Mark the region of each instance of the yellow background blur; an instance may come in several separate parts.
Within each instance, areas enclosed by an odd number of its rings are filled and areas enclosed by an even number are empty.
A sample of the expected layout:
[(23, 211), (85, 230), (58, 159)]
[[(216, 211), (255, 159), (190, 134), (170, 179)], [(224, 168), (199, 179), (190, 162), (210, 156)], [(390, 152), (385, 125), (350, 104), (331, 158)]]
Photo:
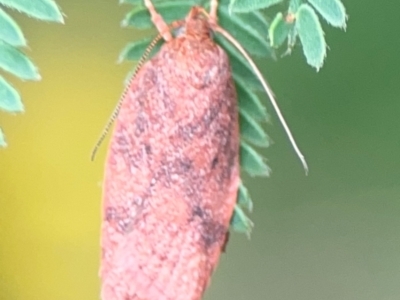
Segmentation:
[[(397, 33), (398, 21), (387, 8), (375, 1), (367, 1), (362, 8), (357, 0), (344, 1), (350, 15), (347, 33), (326, 28), (328, 42), (332, 50), (322, 71), (317, 73), (306, 65), (299, 47), (291, 57), (276, 62), (259, 61), (277, 95), (282, 109), (310, 165), (310, 175), (306, 178), (273, 112), (273, 125), (266, 128), (276, 143), (265, 152), (274, 171), (271, 179), (247, 179), (255, 206), (252, 218), (256, 225), (251, 241), (234, 233), (205, 299), (338, 300), (400, 300), (400, 157), (399, 127), (400, 99), (398, 44), (391, 40)], [(117, 0), (105, 1), (58, 0), (66, 17), (66, 25), (47, 24), (13, 13), (22, 27), (31, 47), (27, 51), (41, 70), (43, 80), (38, 83), (22, 83), (9, 77), (22, 94), (26, 110), (26, 114), (14, 116), (0, 112), (0, 123), (6, 135), (9, 147), (0, 151), (0, 300), (80, 300), (99, 299), (98, 267), (99, 263), (100, 187), (106, 143), (102, 147), (94, 163), (90, 162), (90, 152), (118, 99), (130, 64), (116, 65), (118, 54), (125, 44), (140, 37), (136, 31), (119, 28), (119, 23), (129, 6), (118, 6)], [(369, 27), (372, 14), (377, 25)]]

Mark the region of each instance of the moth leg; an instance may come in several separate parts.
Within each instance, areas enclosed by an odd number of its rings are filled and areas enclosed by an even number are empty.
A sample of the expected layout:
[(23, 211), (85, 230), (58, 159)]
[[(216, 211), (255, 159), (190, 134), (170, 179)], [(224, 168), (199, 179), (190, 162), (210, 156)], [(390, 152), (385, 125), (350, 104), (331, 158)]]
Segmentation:
[(169, 28), (168, 26), (160, 14), (158, 14), (151, 0), (144, 0), (144, 3), (147, 8), (148, 9), (151, 16), (151, 19), (153, 23), (165, 41), (169, 42), (173, 38)]
[(229, 241), (230, 233), (228, 230), (225, 235), (224, 242), (222, 246), (221, 251), (224, 253), (226, 253), (227, 246)]
[(210, 23), (216, 25), (217, 23), (217, 16), (218, 0), (211, 0), (210, 3), (210, 8), (209, 19)]

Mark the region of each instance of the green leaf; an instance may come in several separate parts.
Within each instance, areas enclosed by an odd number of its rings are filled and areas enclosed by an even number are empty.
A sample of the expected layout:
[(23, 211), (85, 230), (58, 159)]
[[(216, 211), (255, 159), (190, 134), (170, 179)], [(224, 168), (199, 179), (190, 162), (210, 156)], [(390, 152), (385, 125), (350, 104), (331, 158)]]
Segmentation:
[(268, 136), (260, 125), (248, 114), (245, 111), (241, 110), (239, 112), (240, 135), (240, 137), (257, 146), (264, 147), (268, 147), (270, 144), (270, 140)]
[(245, 142), (241, 140), (240, 147), (240, 164), (242, 169), (252, 176), (270, 176), (270, 169), (265, 163), (263, 157), (259, 154), (249, 145)]
[(230, 8), (231, 8), (233, 12), (247, 12), (262, 9), (267, 8), (275, 4), (282, 2), (282, 0), (230, 0)]
[(258, 96), (247, 87), (245, 82), (236, 77), (234, 73), (234, 79), (236, 87), (236, 90), (238, 98), (238, 103), (240, 110), (244, 111), (251, 116), (258, 120), (262, 120), (269, 121), (269, 116), (264, 105), (260, 101)]
[(219, 25), (231, 34), (243, 47), (248, 52), (253, 55), (259, 56), (263, 57), (271, 55), (272, 51), (273, 51), (270, 46), (266, 39), (267, 33), (267, 28), (265, 31), (265, 37), (262, 36), (258, 31), (248, 24), (238, 15), (230, 14), (227, 9), (223, 6), (219, 6), (218, 12), (219, 20)]
[(31, 80), (40, 80), (41, 78), (36, 67), (30, 60), (27, 56), (15, 48), (8, 44), (0, 40), (0, 68), (4, 69), (4, 70), (9, 72), (22, 79)]
[(324, 59), (326, 55), (326, 43), (324, 37), (324, 33), (322, 29), (321, 25), (315, 12), (308, 4), (302, 4), (298, 10), (296, 14), (296, 28), (301, 42), (303, 46), (303, 50), (306, 57), (307, 63), (314, 67), (318, 70), (322, 67)]
[(64, 23), (63, 16), (56, 3), (52, 0), (0, 0), (0, 4), (2, 4), (9, 7), (25, 13), (30, 16), (41, 20), (58, 22), (60, 23)]
[(238, 204), (242, 207), (246, 208), (247, 210), (251, 212), (253, 209), (253, 204), (249, 194), (248, 190), (243, 184), (243, 182), (241, 182), (239, 186), (237, 200), (237, 204)]
[(308, 0), (322, 16), (329, 24), (335, 27), (344, 28), (346, 27), (346, 15), (344, 6), (340, 0)]
[[(144, 2), (144, 0), (120, 0), (118, 1), (122, 4), (142, 5)], [(192, 4), (190, 5), (195, 5), (195, 4), (200, 2), (200, 0), (188, 0), (185, 2), (189, 2)], [(159, 2), (166, 2), (166, 0), (152, 0), (152, 3), (155, 4)]]
[(263, 14), (259, 11), (252, 11), (254, 12), (236, 14), (232, 14), (231, 17), (237, 17), (239, 18), (245, 23), (249, 26), (257, 31), (261, 36), (265, 36), (267, 32), (270, 25)]
[(215, 41), (223, 48), (228, 55), (232, 71), (236, 77), (240, 79), (241, 81), (246, 83), (246, 85), (252, 88), (260, 91), (264, 91), (263, 87), (260, 82), (255, 75), (250, 65), (232, 44), (219, 34), (215, 35)]
[(294, 48), (294, 47), (296, 43), (298, 34), (297, 30), (295, 26), (293, 26), (289, 31), (287, 39), (288, 51), (290, 54), (291, 49)]
[(2, 130), (0, 127), (0, 147), (6, 147), (7, 145), (7, 143), (6, 143), (4, 135)]
[[(298, 32), (295, 26), (292, 26), (290, 30), (289, 31), (287, 38), (287, 49), (283, 55), (283, 56), (288, 55), (291, 53), (297, 41)], [(302, 3), (302, 0), (290, 0), (289, 4), (288, 13), (292, 18), (295, 18), (297, 12), (299, 8)]]
[(253, 222), (249, 219), (240, 207), (240, 206), (236, 204), (234, 210), (234, 212), (230, 221), (230, 225), (233, 229), (235, 231), (243, 233), (246, 233), (249, 238), (252, 229), (254, 226)]
[(291, 29), (294, 26), (293, 23), (287, 23), (281, 12), (277, 13), (274, 19), (269, 28), (269, 37), (272, 48), (273, 47), (277, 48), (282, 45), (282, 44), (288, 36)]
[[(165, 22), (169, 24), (174, 21), (184, 19), (190, 10), (192, 6), (191, 2), (185, 1), (175, 1), (171, 2), (163, 2), (155, 5), (157, 12), (161, 14)], [(150, 28), (154, 26), (151, 20), (150, 15), (146, 7), (141, 5), (134, 7), (134, 8), (125, 18), (122, 22), (122, 26), (132, 26), (136, 28), (143, 29)]]
[(289, 7), (288, 12), (294, 14), (296, 13), (302, 3), (302, 0), (290, 0), (289, 5)]
[(24, 111), (24, 107), (21, 100), (19, 93), (3, 78), (0, 75), (0, 109), (13, 113), (22, 112)]
[[(147, 38), (135, 42), (129, 43), (122, 51), (119, 56), (119, 60), (117, 61), (121, 62), (124, 60), (132, 61), (136, 61), (140, 59), (144, 54), (146, 50), (150, 44), (152, 42), (153, 38)], [(159, 40), (154, 47), (150, 52), (148, 59), (150, 59), (154, 54), (158, 52), (160, 48), (163, 44), (163, 40)]]
[(22, 32), (20, 28), (17, 24), (5, 11), (0, 8), (0, 40), (2, 40), (13, 46), (26, 46), (26, 41)]

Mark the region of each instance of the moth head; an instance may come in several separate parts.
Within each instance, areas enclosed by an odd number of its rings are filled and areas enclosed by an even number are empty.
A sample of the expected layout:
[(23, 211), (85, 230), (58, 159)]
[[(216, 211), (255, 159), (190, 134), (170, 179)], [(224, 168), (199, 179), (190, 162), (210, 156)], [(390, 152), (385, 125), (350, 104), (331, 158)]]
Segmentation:
[(212, 37), (212, 29), (208, 20), (208, 17), (204, 15), (203, 8), (195, 6), (190, 11), (185, 20), (184, 26), (182, 28), (182, 33), (180, 34), (185, 34), (186, 38), (206, 38), (208, 39)]

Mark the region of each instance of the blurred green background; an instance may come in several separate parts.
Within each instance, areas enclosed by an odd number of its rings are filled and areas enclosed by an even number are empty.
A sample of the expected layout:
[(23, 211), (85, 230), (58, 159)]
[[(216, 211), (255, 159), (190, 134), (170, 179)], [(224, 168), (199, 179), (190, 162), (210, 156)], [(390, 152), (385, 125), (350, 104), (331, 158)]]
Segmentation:
[[(310, 174), (306, 177), (273, 111), (273, 124), (268, 126), (268, 131), (275, 144), (266, 151), (273, 173), (271, 178), (246, 178), (256, 208), (251, 216), (256, 225), (250, 241), (243, 235), (233, 234), (225, 254), (206, 294), (206, 299), (293, 300), (396, 300), (400, 299), (400, 73), (400, 64), (397, 10), (378, 1), (364, 1), (346, 0), (345, 4), (350, 17), (347, 32), (324, 26), (330, 50), (325, 65), (319, 73), (307, 66), (300, 47), (292, 55), (276, 62), (269, 60), (259, 62), (276, 95), (287, 120), (310, 166)], [(58, 0), (67, 17), (65, 26), (35, 21), (19, 14), (13, 14), (22, 26), (30, 44), (29, 54), (40, 68), (44, 80), (36, 84), (12, 81), (22, 94), (26, 108), (26, 114), (16, 116), (0, 113), (1, 125), (6, 133), (9, 147), (0, 152), (0, 299), (11, 300), (99, 299), (99, 238), (102, 170), (106, 146), (102, 148), (94, 163), (90, 162), (90, 152), (120, 95), (124, 78), (132, 65), (116, 65), (117, 56), (126, 43), (140, 37), (134, 30), (121, 29), (118, 25), (130, 6), (119, 6), (116, 1)]]

